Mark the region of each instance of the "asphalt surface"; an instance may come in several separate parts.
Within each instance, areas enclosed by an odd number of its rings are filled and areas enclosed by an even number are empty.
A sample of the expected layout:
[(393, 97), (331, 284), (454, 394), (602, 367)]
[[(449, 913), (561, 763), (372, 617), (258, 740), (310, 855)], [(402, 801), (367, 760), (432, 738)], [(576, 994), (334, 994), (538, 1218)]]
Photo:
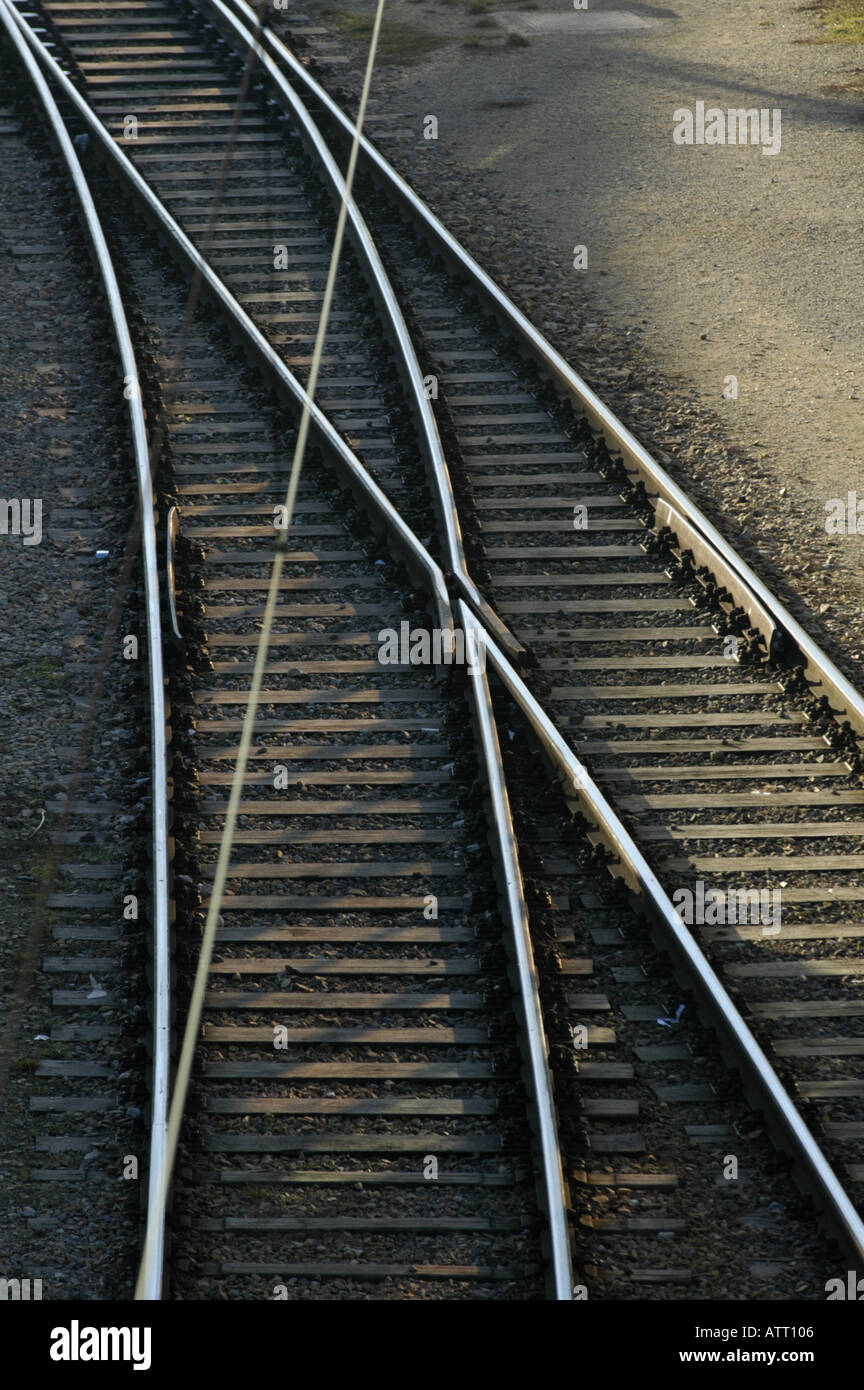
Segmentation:
[[(819, 34), (813, 16), (785, 0), (681, 0), (674, 10), (596, 0), (584, 14), (547, 0), (539, 11), (508, 11), (501, 23), (528, 33), (530, 45), (486, 55), (452, 44), (404, 73), (405, 91), (438, 115), (440, 132), (470, 168), (486, 170), (490, 184), (521, 199), (553, 262), (570, 264), (575, 244), (587, 248), (586, 289), (622, 320), (647, 319), (650, 344), (665, 365), (690, 377), (696, 397), (721, 403), (726, 375), (738, 376), (738, 433), (781, 455), (821, 513), (824, 496), (861, 480), (864, 265), (860, 244), (864, 203), (864, 106), (859, 96), (824, 95), (824, 89), (864, 58), (864, 46), (800, 42)], [(775, 156), (754, 145), (681, 146), (673, 141), (673, 112), (701, 101), (708, 107), (781, 110), (781, 145)], [(583, 31), (584, 21), (614, 23), (624, 12), (654, 27)]]

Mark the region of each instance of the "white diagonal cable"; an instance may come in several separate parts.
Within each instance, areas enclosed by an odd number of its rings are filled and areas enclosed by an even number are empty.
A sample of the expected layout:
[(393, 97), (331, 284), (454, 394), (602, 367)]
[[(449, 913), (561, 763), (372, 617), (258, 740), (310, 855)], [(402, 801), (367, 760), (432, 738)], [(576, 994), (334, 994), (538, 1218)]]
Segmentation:
[(145, 1243), (135, 1294), (136, 1300), (145, 1299), (149, 1273), (164, 1223), (165, 1209), (188, 1091), (223, 894), (226, 881), (269, 646), (287, 544), (311, 420), (310, 406), (314, 397), (333, 296), (361, 136), (384, 8), (384, 0), (378, 0), (361, 96), (345, 180), (345, 192), (340, 207), (311, 366), (286, 495), (284, 520), (274, 560), (252, 679), (199, 958), (172, 1097), (156, 1202), (150, 1205)]

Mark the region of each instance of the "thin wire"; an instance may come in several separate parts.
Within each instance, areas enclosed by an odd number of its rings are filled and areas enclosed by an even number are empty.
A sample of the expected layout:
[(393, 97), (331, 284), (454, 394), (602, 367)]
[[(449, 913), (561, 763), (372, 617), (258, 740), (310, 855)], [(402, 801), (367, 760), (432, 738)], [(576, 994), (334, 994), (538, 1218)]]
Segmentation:
[[(173, 1171), (197, 1043), (207, 983), (243, 789), (287, 545), (311, 421), (310, 406), (316, 390), (343, 239), (384, 8), (384, 0), (378, 0), (355, 127), (312, 360), (284, 507), (285, 513), (276, 550), (245, 716), (195, 979), (170, 1106), (164, 1152), (155, 1211), (163, 1212)], [(155, 1251), (155, 1231), (149, 1222), (135, 1294), (136, 1301), (142, 1299), (150, 1263)]]

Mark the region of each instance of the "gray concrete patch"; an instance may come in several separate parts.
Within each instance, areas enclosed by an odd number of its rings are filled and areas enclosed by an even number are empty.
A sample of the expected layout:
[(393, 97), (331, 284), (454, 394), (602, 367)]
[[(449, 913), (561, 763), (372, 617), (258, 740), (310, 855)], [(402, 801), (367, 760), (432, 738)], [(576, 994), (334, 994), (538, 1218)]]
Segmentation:
[(493, 12), (493, 17), (507, 30), (529, 37), (546, 35), (563, 36), (583, 36), (653, 28), (661, 24), (660, 20), (640, 16), (628, 11), (575, 11), (570, 11), (530, 14), (506, 12)]

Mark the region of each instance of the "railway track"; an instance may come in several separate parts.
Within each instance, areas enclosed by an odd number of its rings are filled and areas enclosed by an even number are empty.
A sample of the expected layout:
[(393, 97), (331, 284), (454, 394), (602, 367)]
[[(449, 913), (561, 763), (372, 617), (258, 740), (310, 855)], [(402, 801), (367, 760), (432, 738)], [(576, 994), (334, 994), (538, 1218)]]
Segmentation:
[[(559, 1159), (519, 881), (485, 682), (453, 672), (476, 715), (481, 762), (467, 762), (455, 724), (441, 726), (442, 671), (388, 670), (376, 659), (376, 632), (406, 620), (370, 559), (345, 527), (311, 465), (298, 502), (297, 549), (289, 553), (275, 643), (289, 658), (271, 664), (256, 731), (268, 742), (255, 750), (237, 843), (251, 847), (230, 873), (205, 1020), (207, 1054), (193, 1100), (195, 1144), (184, 1155), (194, 1179), (174, 1192), (177, 1237), (173, 1265), (179, 1296), (265, 1296), (303, 1277), (306, 1296), (341, 1296), (383, 1281), (386, 1297), (422, 1296), (430, 1282), (453, 1297), (537, 1296), (548, 1259), (553, 1296), (571, 1294)], [(164, 354), (184, 331), (182, 311), (147, 289), (149, 347), (158, 355), (172, 493), (183, 508), (184, 541), (209, 545), (201, 580), (208, 647), (201, 686), (174, 700), (187, 740), (194, 737), (197, 796), (190, 785), (174, 805), (189, 820), (179, 823), (183, 885), (211, 878), (226, 805), (219, 792), (229, 781), (246, 688), (269, 572), (274, 505), (283, 494), (285, 438), (267, 427), (250, 401), (226, 390), (223, 375), (201, 380), (211, 347), (193, 331), (179, 377), (165, 371)], [(490, 787), (495, 862), (520, 986), (513, 1015), (492, 872), (469, 793), (482, 776)], [(532, 1088), (533, 1126), (547, 1155), (534, 1161), (517, 1043), (519, 1011)], [(534, 1171), (546, 1173), (540, 1195), (550, 1210), (546, 1250), (534, 1194)], [(440, 573), (431, 597), (439, 622), (453, 628)], [(194, 944), (194, 916), (181, 886), (182, 947)], [(372, 1251), (359, 1259), (358, 1238)]]
[[(460, 518), (488, 586), (483, 591), (538, 663), (540, 690), (552, 717), (607, 794), (696, 928), (708, 955), (746, 1009), (851, 1185), (863, 1180), (860, 1105), (864, 1093), (859, 1032), (861, 963), (851, 946), (862, 934), (861, 782), (864, 705), (857, 694), (668, 478), (543, 342), (367, 143), (367, 184), (356, 191), (389, 272), (411, 310), (415, 349), (440, 390), (435, 412), (445, 431), (449, 460), (459, 479)], [(264, 42), (333, 139), (348, 123), (275, 36)], [(736, 891), (752, 894), (744, 921), (722, 920)], [(455, 355), (446, 326), (456, 315), (464, 336)], [(523, 370), (526, 355), (541, 371), (534, 379)], [(489, 332), (490, 313), (504, 326), (500, 336)], [(704, 896), (717, 893), (713, 920)]]
[[(20, 557), (4, 553), (8, 630), (18, 629), (18, 654), (3, 638), (7, 710), (17, 709), (4, 754), (3, 860), (9, 867), (5, 950), (15, 947), (10, 990), (4, 990), (3, 1089), (8, 1101), (4, 1137), (4, 1270), (40, 1282), (46, 1298), (106, 1297), (117, 1288), (133, 1289), (135, 1244), (140, 1216), (139, 1183), (119, 1181), (133, 1163), (146, 1172), (144, 1057), (153, 1033), (147, 1018), (148, 960), (139, 905), (148, 873), (164, 865), (164, 843), (154, 847), (165, 812), (150, 803), (151, 767), (139, 739), (147, 719), (148, 585), (125, 541), (137, 494), (134, 468), (117, 475), (117, 460), (129, 460), (129, 427), (145, 445), (135, 461), (146, 466), (146, 442), (138, 404), (115, 389), (115, 372), (125, 357), (124, 316), (110, 276), (94, 284), (100, 301), (94, 309), (79, 271), (102, 234), (85, 181), (75, 174), (71, 142), (59, 121), (47, 128), (60, 156), (54, 162), (32, 138), (37, 102), (24, 105), (15, 69), (27, 60), (4, 49), (5, 124), (3, 245), (15, 268), (6, 313), (20, 315), (6, 342), (10, 354), (26, 353), (25, 376), (6, 375), (6, 490), (32, 491), (40, 523)], [(55, 244), (58, 214), (70, 218), (62, 248)], [(138, 732), (125, 727), (129, 707), (142, 711)], [(155, 917), (165, 903), (151, 881)], [(21, 602), (34, 609), (22, 621)]]
[(455, 302), (460, 289), (429, 269), (427, 257), (408, 258), (398, 228), (386, 235), (372, 218), (379, 245), (393, 255), (422, 325), (427, 364), (438, 373), (467, 485), (461, 523), (480, 539), (492, 603), (536, 658), (548, 711), (620, 813), (693, 926), (708, 955), (767, 1043), (785, 1077), (818, 1124), (834, 1160), (856, 1186), (863, 1180), (860, 1113), (864, 1036), (860, 1037), (864, 879), (860, 732), (834, 717), (794, 664), (768, 659), (763, 638), (729, 602), (725, 613), (672, 536), (647, 532), (644, 499), (584, 426), (575, 428), (508, 364), (508, 353), (491, 351), (484, 318), (476, 317), (477, 369), (493, 369), (501, 389), (481, 444), (474, 412), (477, 382), (450, 379), (447, 345), (437, 340), (434, 304)]
[[(500, 301), (493, 305), (506, 330), (495, 335), (472, 300), (491, 291), (461, 258), (456, 276), (435, 267), (385, 199), (361, 188), (375, 243), (355, 217), (353, 255), (329, 342), (317, 423), (325, 449), (427, 590), (438, 623), (488, 624), (493, 675), (544, 751), (627, 885), (639, 891), (679, 959), (854, 1250), (860, 1233), (847, 1198), (707, 962), (713, 961), (780, 1062), (814, 1054), (810, 1039), (795, 1053), (797, 1018), (819, 1018), (820, 1076), (787, 1073), (803, 1104), (855, 1106), (854, 1048), (856, 963), (836, 954), (836, 941), (857, 937), (855, 916), (835, 904), (858, 901), (855, 856), (858, 738), (815, 702), (793, 658), (858, 728), (861, 702), (653, 464)], [(182, 1181), (176, 1193), (178, 1286), (186, 1297), (265, 1297), (279, 1279), (301, 1281), (290, 1296), (369, 1296), (369, 1283), (385, 1281), (386, 1296), (535, 1297), (542, 1284), (542, 1227), (551, 1230), (551, 1289), (570, 1296), (553, 1207), (566, 1201), (557, 1150), (530, 1154), (524, 1114), (555, 1128), (518, 871), (508, 852), (506, 797), (486, 684), (454, 671), (444, 701), (439, 671), (383, 673), (374, 634), (411, 618), (409, 597), (394, 607), (394, 591), (310, 469), (268, 679), (239, 844), (247, 845), (225, 901)], [(192, 241), (207, 242), (209, 288), (281, 391), (299, 400), (321, 294), (330, 220), (307, 162), (318, 138), (284, 84), (268, 88), (301, 124), (303, 148), (256, 99), (235, 129), (243, 154), (223, 170), (221, 150), (244, 67), (191, 11), (137, 0), (106, 8), (61, 0), (45, 7), (57, 53)], [(191, 357), (161, 383), (171, 470), (160, 483), (181, 507), (184, 538), (208, 547), (185, 573), (204, 582), (199, 622), (209, 651), (182, 708), (200, 784), (181, 805), (186, 879), (208, 883), (257, 634), (282, 461), (292, 437), (209, 370), (213, 349), (197, 324)], [(704, 876), (723, 893), (782, 888), (783, 922), (703, 931), (704, 955), (668, 901)], [(579, 1029), (581, 1085), (633, 1081), (631, 1064), (609, 1059), (615, 1031), (586, 1023), (602, 996), (567, 989), (557, 1034)], [(138, 276), (162, 374), (181, 326), (174, 294), (158, 300), (140, 248), (125, 252), (130, 283)], [(490, 926), (494, 872), (514, 963), (524, 967), (515, 1005), (530, 1066), (524, 1090), (506, 1024), (506, 965)], [(552, 931), (554, 964), (562, 979), (591, 973), (553, 887), (533, 918)], [(560, 828), (541, 824), (531, 856), (531, 883), (549, 884), (576, 873)], [(582, 1166), (583, 1185), (669, 1190), (676, 1185), (649, 1160), (640, 1169)], [(855, 1183), (860, 1124), (845, 1114), (817, 1122), (822, 1143)], [(472, 1154), (472, 1165), (433, 1189), (411, 1154)], [(517, 360), (527, 350), (589, 419), (586, 426)], [(808, 866), (782, 846), (815, 833), (835, 851)], [(493, 858), (481, 846), (476, 779), (491, 789)], [(186, 265), (199, 265), (151, 195), (138, 190)], [(410, 337), (375, 259), (380, 250), (410, 311)], [(638, 1113), (633, 1101), (601, 1097), (592, 1114), (620, 1120)], [(652, 1237), (675, 1231), (679, 1219), (662, 1210), (641, 1218)], [(459, 738), (460, 700), (473, 702), (477, 744)], [(416, 228), (454, 257), (432, 222), (408, 203)], [(224, 6), (204, 12), (232, 40), (242, 39)], [(439, 898), (436, 925), (416, 924), (429, 892)], [(640, 1217), (608, 1217), (606, 1230), (638, 1233)], [(433, 420), (420, 382), (431, 372), (439, 390)], [(305, 92), (317, 116), (337, 117), (316, 89)], [(706, 798), (736, 817), (697, 820)], [(603, 947), (617, 927), (583, 925)], [(194, 902), (180, 950), (195, 949)], [(275, 42), (273, 64), (302, 79)], [(201, 1167), (214, 1152), (232, 1155), (223, 1169)], [(223, 197), (215, 219), (206, 211), (216, 181)], [(657, 1014), (655, 1002), (636, 1006), (635, 1023)], [(339, 198), (338, 174), (328, 170), (323, 190)], [(471, 561), (464, 560), (450, 476)], [(548, 718), (507, 657), (517, 658)], [(714, 1125), (712, 1139), (726, 1146), (731, 1126)], [(513, 633), (483, 603), (472, 574)], [(260, 273), (241, 253), (258, 243)], [(460, 893), (435, 892), (455, 875)], [(132, 111), (138, 137), (121, 134)], [(572, 1054), (558, 1070), (572, 1082)]]
[[(302, 1298), (350, 1297), (374, 1287), (380, 1297), (535, 1297), (543, 1295), (542, 1244), (507, 962), (493, 925), (500, 920), (479, 783), (484, 771), (461, 724), (470, 719), (468, 677), (454, 670), (448, 692), (442, 669), (381, 666), (376, 635), (381, 629), (429, 625), (358, 538), (363, 524), (345, 511), (319, 467), (309, 466), (302, 481), (250, 766), (205, 1008), (200, 1069), (172, 1212), (174, 1290), (180, 1298), (261, 1298), (302, 1285)], [(183, 871), (207, 895), (221, 835), (271, 561), (272, 516), (284, 495), (283, 461), (293, 452), (293, 436), (268, 420), (226, 372), (203, 332), (192, 330), (181, 372), (163, 372), (161, 386), (171, 404), (166, 436), (186, 541), (207, 548), (197, 568), (210, 664), (198, 675), (182, 720), (194, 742), (195, 793), (179, 794), (177, 839), (189, 855)], [(149, 322), (166, 336), (153, 345), (167, 359), (183, 321), (176, 292), (155, 304), (147, 256), (134, 268), (145, 276)], [(182, 980), (193, 970), (199, 940), (188, 903), (178, 968)]]

